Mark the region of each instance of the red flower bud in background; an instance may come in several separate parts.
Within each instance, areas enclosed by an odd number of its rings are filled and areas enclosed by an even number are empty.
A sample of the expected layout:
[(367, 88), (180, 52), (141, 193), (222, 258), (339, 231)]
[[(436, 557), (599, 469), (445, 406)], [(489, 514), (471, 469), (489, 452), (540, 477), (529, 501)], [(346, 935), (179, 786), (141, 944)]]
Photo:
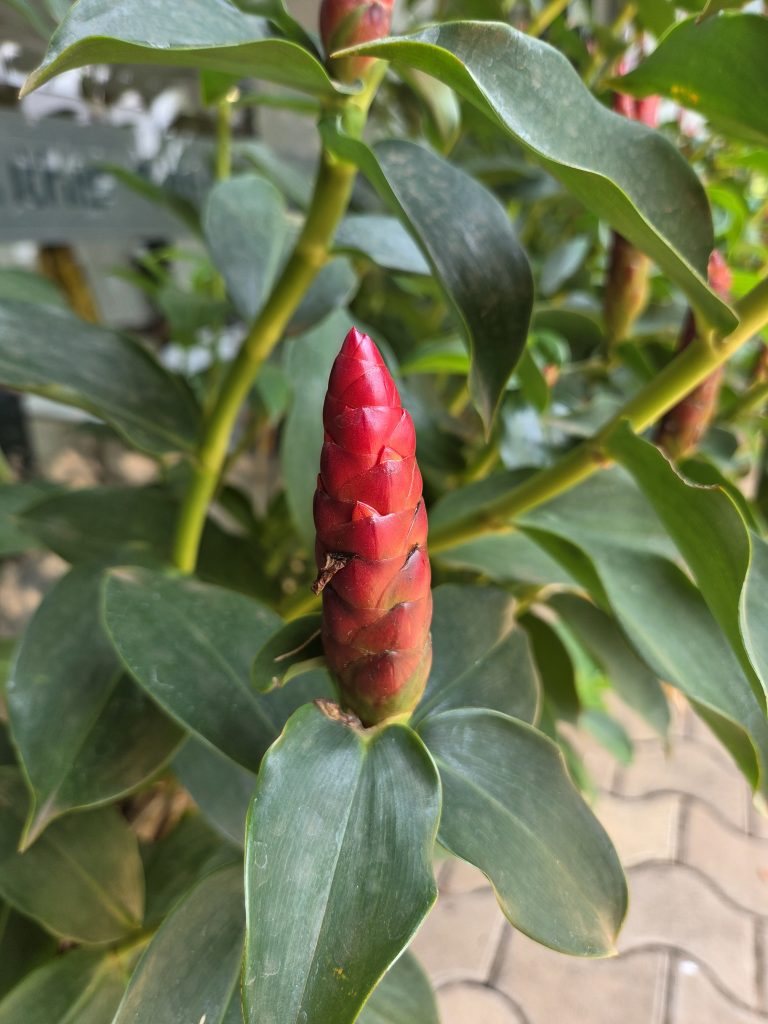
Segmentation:
[[(327, 55), (341, 49), (387, 36), (390, 30), (394, 0), (322, 0), (319, 17), (321, 38)], [(357, 80), (373, 62), (374, 58), (358, 57), (345, 57), (332, 60), (330, 64), (332, 74), (340, 81), (349, 82)]]
[[(649, 258), (617, 232), (613, 232), (604, 295), (604, 316), (608, 350), (613, 350), (617, 345), (628, 337), (636, 320), (644, 310), (648, 302), (650, 262)], [(621, 92), (614, 95), (613, 107), (614, 111), (652, 128), (657, 126), (660, 97), (654, 96), (637, 99)], [(629, 68), (623, 62), (619, 68), (619, 74), (625, 74)]]
[(415, 456), (415, 430), (409, 413), (402, 408), (397, 388), (373, 340), (353, 328), (348, 334), (332, 368), (323, 413), (325, 436), (314, 506), (318, 578), (313, 588), (323, 595), (323, 642), (327, 660), (341, 687), (343, 702), (368, 725), (412, 711), (425, 687), (431, 663), (430, 627), (432, 611), (429, 562), (426, 549), (427, 519), (422, 496), (422, 480)]
[[(676, 459), (694, 450), (704, 435), (716, 411), (724, 368), (719, 367), (665, 415), (658, 425), (655, 441), (669, 456)], [(709, 284), (722, 297), (728, 300), (732, 279), (732, 275), (720, 252), (716, 250), (711, 254), (708, 266)], [(684, 350), (697, 336), (696, 324), (693, 313), (689, 308), (682, 328), (676, 351)]]

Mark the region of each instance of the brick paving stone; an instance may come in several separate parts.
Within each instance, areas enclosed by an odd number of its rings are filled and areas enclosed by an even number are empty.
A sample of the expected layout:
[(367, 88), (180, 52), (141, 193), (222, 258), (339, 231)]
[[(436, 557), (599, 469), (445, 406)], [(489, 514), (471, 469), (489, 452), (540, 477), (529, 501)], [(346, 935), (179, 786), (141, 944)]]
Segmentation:
[(744, 796), (747, 785), (725, 752), (702, 745), (688, 738), (674, 739), (669, 755), (657, 745), (638, 746), (633, 763), (620, 772), (616, 785), (617, 793), (627, 796), (640, 796), (655, 792), (673, 790), (694, 796), (713, 806), (738, 828), (744, 829), (747, 825), (747, 812)]
[(757, 1006), (755, 972), (753, 919), (745, 912), (736, 909), (711, 889), (704, 880), (683, 865), (652, 865), (633, 869), (629, 872), (630, 904), (628, 919), (619, 938), (619, 949), (623, 951), (651, 945), (673, 946), (706, 965), (719, 980), (722, 986), (738, 999), (751, 1006)]
[(558, 725), (564, 736), (581, 758), (588, 775), (596, 787), (602, 790), (608, 790), (612, 788), (617, 770), (617, 762), (614, 756), (603, 747), (592, 737), (583, 732), (575, 729), (566, 723)]
[(703, 804), (691, 802), (688, 811), (682, 859), (713, 879), (726, 894), (746, 909), (768, 916), (768, 840), (749, 836), (728, 826)]
[(623, 865), (629, 867), (650, 860), (671, 860), (675, 859), (678, 824), (682, 797), (675, 793), (659, 793), (637, 799), (625, 799), (601, 793), (594, 807), (595, 812), (613, 841)]
[(491, 889), (489, 887), (479, 891), (453, 895), (443, 894), (415, 938), (412, 949), (436, 984), (461, 977), (484, 981), (490, 969), (505, 922)]
[(765, 1024), (768, 1015), (748, 1010), (736, 1005), (721, 993), (695, 962), (682, 960), (676, 966), (670, 1017), (670, 1024)]
[(749, 823), (749, 830), (750, 834), (764, 839), (768, 839), (768, 815), (758, 810), (753, 804), (750, 794), (746, 794), (748, 806), (747, 812)]
[(466, 983), (452, 983), (440, 990), (437, 995), (441, 1024), (528, 1024), (527, 1018), (502, 995), (494, 990)]
[[(640, 951), (605, 960), (585, 960), (558, 954), (539, 945), (515, 932), (502, 964), (496, 985), (522, 1006), (531, 1024), (656, 1024), (662, 1024), (667, 953), (661, 951)], [(465, 1024), (473, 1024), (473, 1019), (468, 1015)]]
[(660, 740), (659, 735), (640, 714), (609, 692), (606, 698), (606, 708), (609, 714), (621, 724), (633, 742), (656, 742)]

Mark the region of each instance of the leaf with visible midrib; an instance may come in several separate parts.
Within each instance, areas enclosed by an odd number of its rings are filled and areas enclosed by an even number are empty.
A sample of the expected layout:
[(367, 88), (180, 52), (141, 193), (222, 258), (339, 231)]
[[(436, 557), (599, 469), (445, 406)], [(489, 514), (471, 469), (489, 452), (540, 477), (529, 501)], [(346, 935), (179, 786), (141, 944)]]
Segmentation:
[(71, 9), (54, 35), (42, 64), (29, 76), (22, 90), (23, 96), (63, 71), (96, 63), (148, 64), (220, 71), (244, 77), (257, 77), (314, 94), (333, 96), (336, 90), (322, 64), (307, 48), (281, 36), (267, 18), (245, 14), (227, 0), (184, 0), (183, 14), (166, 0), (123, 0), (118, 4), (111, 0), (79, 0)]
[(109, 1024), (120, 1001), (125, 985), (125, 972), (119, 958), (112, 955), (82, 950), (75, 950), (34, 971), (0, 1003), (0, 1024)]
[(286, 1024), (303, 1024), (308, 1020), (352, 1024), (367, 996), (409, 941), (436, 898), (431, 861), (440, 803), (440, 785), (431, 759), (415, 734), (400, 724), (369, 732), (329, 718), (312, 704), (296, 712), (263, 762), (248, 821), (246, 847), (246, 900), (248, 927), (244, 965), (244, 1003), (248, 1024), (262, 1024), (268, 1018)]
[(652, 257), (683, 290), (708, 322), (724, 332), (734, 328), (737, 317), (706, 283), (706, 266), (714, 241), (709, 205), (701, 184), (682, 156), (658, 133), (610, 111), (594, 99), (566, 57), (547, 44), (501, 23), (466, 21), (433, 26), (413, 35), (365, 44), (349, 52), (372, 54), (418, 68), (445, 82), (496, 121), (526, 147), (591, 210)]

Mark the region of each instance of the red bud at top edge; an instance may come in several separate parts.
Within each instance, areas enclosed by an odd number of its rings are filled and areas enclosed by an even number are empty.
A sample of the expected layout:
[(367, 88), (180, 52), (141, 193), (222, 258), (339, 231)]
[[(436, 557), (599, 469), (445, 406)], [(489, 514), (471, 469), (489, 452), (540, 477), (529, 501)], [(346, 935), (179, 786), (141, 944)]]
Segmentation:
[(414, 454), (415, 434), (409, 413), (402, 408), (399, 393), (373, 340), (353, 328), (347, 335), (331, 371), (323, 415), (325, 435), (314, 508), (317, 535), (316, 556), (319, 575), (315, 586), (323, 595), (323, 640), (327, 660), (339, 683), (344, 703), (368, 725), (412, 711), (424, 690), (431, 663), (430, 627), (431, 617), (430, 567), (426, 552), (426, 515), (423, 503), (421, 478)]
[[(389, 34), (392, 17), (394, 0), (322, 0), (319, 19), (321, 36), (327, 56), (338, 50), (385, 37)], [(338, 80), (348, 82), (357, 80), (373, 62), (373, 58), (361, 57), (345, 57), (330, 61), (330, 70)]]

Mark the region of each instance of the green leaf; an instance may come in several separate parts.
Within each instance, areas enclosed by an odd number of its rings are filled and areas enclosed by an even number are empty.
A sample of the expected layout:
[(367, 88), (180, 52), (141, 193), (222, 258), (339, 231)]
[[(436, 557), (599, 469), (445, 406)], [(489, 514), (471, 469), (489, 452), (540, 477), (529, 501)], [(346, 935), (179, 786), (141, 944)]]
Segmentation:
[[(244, 841), (246, 816), (255, 788), (256, 776), (224, 755), (191, 738), (174, 761), (173, 769), (208, 821), (224, 836), (242, 848)], [(318, 698), (332, 699), (337, 695), (327, 670), (312, 670), (292, 679), (289, 684), (271, 692), (262, 698), (275, 724), (275, 736), (298, 708)]]
[(445, 796), (438, 840), (456, 855), (479, 867), (492, 881), (502, 909), (514, 926), (542, 944), (574, 956), (606, 956), (614, 952), (614, 941), (626, 911), (627, 891), (620, 863), (608, 837), (571, 782), (558, 747), (534, 728), (501, 714), (484, 710), (456, 710), (428, 719), (418, 729), (437, 764)]
[(471, 177), (430, 150), (410, 142), (392, 140), (378, 143), (372, 150), (359, 141), (344, 137), (326, 124), (324, 131), (326, 141), (347, 159), (357, 163), (384, 198), (404, 220), (450, 300), (465, 334), (471, 354), (470, 392), (488, 431), (508, 380), (525, 347), (533, 302), (533, 282), (527, 258), (517, 239), (506, 211), (492, 194)]
[(366, 1004), (359, 1018), (359, 1024), (440, 1024), (433, 990), (425, 973), (414, 956), (406, 951), (395, 963), (385, 975)]
[(634, 435), (625, 423), (608, 444), (609, 451), (630, 472), (664, 524), (689, 567), (710, 610), (728, 639), (759, 699), (764, 702), (764, 694), (768, 689), (768, 675), (757, 678), (742, 639), (741, 620), (742, 592), (751, 561), (750, 534), (740, 512), (731, 498), (722, 488), (697, 486), (686, 483), (658, 448)]
[(289, 337), (306, 332), (351, 300), (358, 286), (358, 279), (348, 259), (341, 257), (332, 259), (323, 266), (303, 296), (286, 329), (286, 336)]
[[(118, 487), (97, 488), (61, 493), (25, 509), (20, 518), (22, 527), (63, 558), (73, 563), (94, 562), (102, 564), (164, 564), (169, 563), (178, 514), (178, 504), (173, 494), (160, 487)], [(197, 575), (207, 582), (223, 584), (246, 593), (263, 596), (263, 567), (246, 539), (228, 534), (209, 519), (204, 528)]]
[(26, 94), (63, 71), (96, 63), (145, 64), (219, 71), (281, 83), (301, 91), (319, 95), (334, 96), (335, 89), (321, 63), (305, 48), (279, 35), (265, 18), (246, 15), (226, 0), (186, 0), (183, 19), (168, 4), (154, 0), (130, 0), (117, 6), (110, 0), (80, 0), (69, 12), (54, 35), (42, 64), (29, 76), (22, 92)]
[(246, 901), (248, 925), (244, 966), (244, 1003), (248, 1024), (261, 1024), (270, 1018), (285, 1024), (303, 1024), (310, 1019), (352, 1024), (371, 990), (408, 943), (437, 896), (430, 863), (440, 805), (440, 788), (434, 766), (420, 741), (407, 727), (396, 725), (368, 732), (326, 716), (318, 707), (310, 706), (297, 712), (264, 760), (248, 822), (246, 848)]
[(67, 312), (48, 306), (7, 300), (0, 305), (0, 382), (10, 388), (35, 393), (65, 404), (78, 407), (109, 423), (130, 443), (153, 454), (193, 449), (198, 432), (199, 412), (193, 396), (181, 379), (171, 376), (141, 345), (118, 333), (77, 319)]
[(67, 301), (57, 286), (47, 277), (28, 271), (15, 268), (1, 268), (0, 273), (0, 303), (9, 299), (45, 305), (52, 305), (63, 309), (67, 309)]
[(345, 217), (336, 233), (334, 247), (336, 251), (359, 253), (369, 258), (376, 264), (392, 271), (422, 275), (429, 275), (430, 268), (416, 244), (397, 218), (376, 214), (350, 214)]
[(518, 532), (480, 538), (439, 552), (434, 557), (440, 564), (462, 569), (474, 570), (497, 582), (524, 582), (544, 586), (552, 584), (568, 585), (573, 582), (572, 575), (530, 538)]
[(726, 332), (736, 325), (734, 313), (707, 287), (706, 268), (713, 241), (711, 218), (705, 192), (685, 160), (663, 136), (611, 111), (594, 99), (566, 57), (545, 43), (498, 22), (457, 22), (430, 27), (414, 35), (367, 44), (354, 50), (415, 66), (448, 84), (507, 131), (538, 158), (542, 164), (591, 210), (654, 259), (666, 274), (684, 290), (692, 304), (712, 326)]
[(201, 742), (190, 738), (173, 762), (174, 772), (195, 801), (201, 813), (220, 834), (240, 846), (244, 844), (246, 816), (256, 784), (256, 775), (224, 755)]
[(15, 852), (27, 811), (26, 790), (18, 774), (14, 769), (0, 768), (0, 896), (22, 913), (39, 921), (48, 929), (64, 938), (79, 942), (98, 943), (115, 941), (134, 931), (141, 923), (144, 905), (144, 880), (136, 838), (115, 809), (86, 812), (54, 822), (31, 848), (23, 854)]
[(765, 611), (768, 606), (768, 543), (763, 539), (752, 535), (752, 557), (743, 592), (740, 619), (743, 638), (748, 655), (761, 680), (768, 681), (768, 626), (766, 622)]
[(768, 141), (768, 82), (763, 72), (763, 60), (768, 47), (768, 21), (763, 15), (746, 13), (725, 13), (703, 20), (695, 16), (674, 25), (664, 36), (654, 51), (634, 70), (620, 79), (622, 90), (640, 96), (662, 94), (703, 115), (715, 126), (739, 138), (765, 145)]
[(293, 401), (283, 430), (280, 451), (281, 466), (288, 504), (294, 521), (305, 544), (311, 551), (314, 545), (315, 533), (312, 506), (323, 440), (322, 409), (332, 364), (351, 325), (349, 316), (343, 312), (337, 312), (306, 334), (293, 340), (285, 349), (284, 360), (286, 374), (293, 386)]
[(242, 867), (242, 852), (212, 831), (199, 815), (189, 812), (169, 834), (144, 846), (142, 852), (146, 882), (145, 928), (150, 928), (162, 921), (191, 888), (211, 874), (233, 864)]
[(768, 789), (768, 724), (763, 710), (728, 643), (696, 587), (673, 561), (677, 553), (652, 510), (619, 470), (606, 471), (538, 509), (519, 517), (527, 531), (555, 557), (562, 560), (599, 603), (613, 611), (628, 639), (656, 676), (682, 689), (721, 738), (753, 786)]
[(286, 228), (284, 203), (281, 195), (271, 183), (256, 175), (242, 175), (216, 184), (207, 197), (202, 219), (204, 235), (214, 263), (225, 279), (229, 293), (238, 312), (246, 321), (251, 321), (261, 308), (275, 277), (281, 259)]
[(611, 617), (589, 602), (571, 594), (562, 594), (553, 596), (549, 603), (573, 630), (581, 642), (609, 678), (617, 694), (634, 709), (663, 737), (667, 735), (670, 720), (669, 707), (659, 680), (636, 654)]
[(515, 600), (504, 591), (490, 588), (449, 585), (434, 590), (434, 609), (432, 627), (433, 663), (426, 691), (413, 717), (414, 722), (452, 708), (467, 707), (490, 708), (530, 722), (535, 719), (538, 707), (540, 684), (525, 632), (515, 624)]
[(0, 1024), (89, 1024), (110, 1024), (125, 987), (125, 974), (119, 958), (95, 952), (75, 950), (34, 971), (0, 1003)]
[(22, 980), (29, 972), (54, 956), (58, 947), (57, 942), (34, 922), (13, 910), (9, 906), (0, 904), (0, 1000)]
[(164, 922), (142, 957), (133, 975), (112, 1024), (196, 1024), (200, 1020), (208, 1024), (224, 1024), (229, 1021), (230, 1008), (240, 1008), (239, 978), (245, 928), (241, 870), (229, 868), (212, 875), (197, 886)]
[(22, 553), (39, 546), (35, 538), (26, 532), (17, 518), (19, 514), (57, 488), (42, 483), (26, 483), (0, 484), (0, 557)]
[(110, 163), (105, 163), (98, 165), (136, 194), (153, 203), (166, 209), (173, 214), (197, 237), (200, 232), (200, 217), (197, 207), (189, 198), (176, 192), (166, 184), (159, 185), (141, 173), (119, 165)]
[(281, 622), (268, 608), (250, 598), (179, 575), (153, 570), (126, 568), (113, 571), (106, 579), (104, 612), (107, 630), (123, 664), (149, 695), (183, 726), (246, 767), (257, 771), (262, 755), (278, 732), (264, 701), (250, 686), (250, 671), (254, 653)]
[(50, 821), (72, 809), (106, 804), (132, 791), (153, 775), (169, 760), (182, 738), (179, 729), (125, 676), (100, 622), (101, 571), (88, 568), (71, 571), (48, 592), (23, 636), (7, 688), (8, 709), (13, 735), (33, 796), (23, 842), (29, 846)]
[(295, 673), (295, 669), (309, 659), (323, 657), (323, 646), (320, 638), (321, 628), (321, 614), (302, 616), (287, 623), (268, 640), (257, 652), (252, 669), (252, 681), (255, 688), (261, 692), (267, 692), (288, 682)]
[(541, 678), (544, 697), (558, 718), (573, 723), (577, 721), (581, 708), (581, 704), (576, 686), (574, 667), (570, 654), (554, 628), (533, 614), (525, 614), (520, 623), (528, 634), (533, 648), (535, 663)]

